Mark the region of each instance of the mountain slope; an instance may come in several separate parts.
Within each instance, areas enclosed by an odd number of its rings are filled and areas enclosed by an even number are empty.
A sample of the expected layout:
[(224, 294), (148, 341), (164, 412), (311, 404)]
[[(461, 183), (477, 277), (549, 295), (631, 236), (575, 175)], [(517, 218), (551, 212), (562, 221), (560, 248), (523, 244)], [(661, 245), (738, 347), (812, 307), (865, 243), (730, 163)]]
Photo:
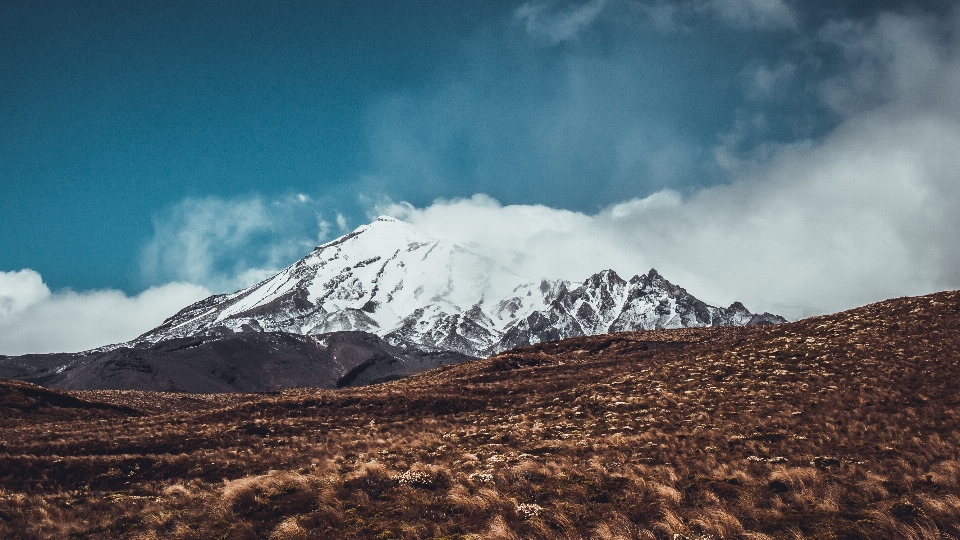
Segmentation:
[(279, 332), (247, 332), (223, 336), (206, 336), (170, 339), (146, 346), (116, 348), (105, 351), (71, 354), (31, 355), (23, 357), (0, 357), (0, 377), (25, 381), (56, 388), (79, 390), (136, 390), (201, 393), (226, 392), (264, 392), (296, 387), (336, 388), (376, 383), (396, 379), (439, 366), (472, 358), (455, 354), (407, 354), (372, 334), (361, 332), (335, 332), (319, 336), (308, 336)]
[[(25, 420), (34, 423), (47, 421), (110, 420), (132, 416), (139, 416), (141, 412), (131, 407), (106, 403), (85, 399), (63, 392), (40, 387), (29, 383), (0, 379), (0, 415), (7, 424)], [(4, 450), (2, 440), (0, 440), (0, 451)]]
[(960, 538), (960, 291), (913, 298), (900, 298), (840, 313), (780, 325), (673, 329), (579, 337), (536, 345), (383, 384), (338, 390), (295, 390), (269, 395), (229, 395), (234, 402), (184, 410), (182, 397), (138, 392), (67, 393), (142, 410), (141, 415), (107, 423), (101, 415), (78, 419), (72, 410), (53, 408), (0, 424), (0, 538), (464, 538), (797, 539)]
[(514, 347), (575, 336), (626, 330), (786, 322), (780, 317), (768, 314), (754, 315), (737, 302), (728, 308), (710, 307), (653, 271), (626, 281), (611, 270), (600, 272), (580, 284), (520, 277), (492, 260), (453, 243), (429, 237), (407, 223), (382, 216), (375, 221), (322, 246), (270, 279), (232, 294), (213, 296), (190, 306), (131, 343), (135, 345), (201, 335), (227, 335), (239, 332), (286, 332), (310, 336), (345, 330), (367, 331), (381, 336), (393, 345), (425, 351), (449, 351), (479, 357)]

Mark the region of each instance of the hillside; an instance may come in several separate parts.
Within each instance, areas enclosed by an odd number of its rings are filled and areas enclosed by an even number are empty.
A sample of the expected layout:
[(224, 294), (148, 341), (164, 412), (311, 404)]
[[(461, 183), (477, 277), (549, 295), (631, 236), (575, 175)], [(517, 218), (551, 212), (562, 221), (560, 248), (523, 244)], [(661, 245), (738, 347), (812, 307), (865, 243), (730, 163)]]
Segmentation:
[(31, 384), (0, 379), (0, 414), (5, 424), (14, 424), (24, 422), (32, 424), (53, 421), (102, 420), (123, 418), (142, 415), (142, 411), (133, 407), (105, 403), (95, 397), (87, 399), (59, 391), (41, 388)]
[(960, 318), (960, 291), (896, 299), (837, 314), (779, 325), (664, 330), (579, 337), (512, 350), (487, 359), (441, 368), (387, 384), (337, 390), (293, 390), (271, 395), (189, 396), (107, 391), (72, 394), (99, 410), (108, 405), (133, 408), (121, 419), (65, 415), (19, 416), (0, 424), (0, 536), (100, 538), (699, 538), (955, 538), (960, 536)]
[(0, 356), (0, 377), (35, 383), (48, 387), (73, 390), (131, 390), (202, 393), (231, 392), (267, 392), (296, 387), (339, 388), (394, 380), (440, 366), (472, 359), (457, 353), (426, 353), (400, 350), (373, 334), (353, 330), (314, 336), (277, 332), (248, 332), (218, 336), (205, 336), (170, 339), (141, 345), (101, 349), (83, 353), (37, 354), (14, 357)]

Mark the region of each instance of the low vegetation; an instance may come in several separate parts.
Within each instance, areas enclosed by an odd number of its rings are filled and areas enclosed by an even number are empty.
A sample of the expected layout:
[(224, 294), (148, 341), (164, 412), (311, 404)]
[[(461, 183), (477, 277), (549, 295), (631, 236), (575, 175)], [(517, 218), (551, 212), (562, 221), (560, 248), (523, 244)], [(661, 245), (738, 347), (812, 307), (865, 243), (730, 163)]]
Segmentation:
[(10, 414), (0, 426), (0, 537), (25, 538), (574, 538), (718, 539), (723, 538), (960, 538), (960, 292), (883, 302), (844, 313), (775, 326), (642, 332), (577, 338), (510, 351), (484, 360), (443, 368), (389, 384), (335, 391), (293, 390), (275, 394), (197, 396), (119, 392), (70, 392), (25, 404), (20, 385), (2, 387)]

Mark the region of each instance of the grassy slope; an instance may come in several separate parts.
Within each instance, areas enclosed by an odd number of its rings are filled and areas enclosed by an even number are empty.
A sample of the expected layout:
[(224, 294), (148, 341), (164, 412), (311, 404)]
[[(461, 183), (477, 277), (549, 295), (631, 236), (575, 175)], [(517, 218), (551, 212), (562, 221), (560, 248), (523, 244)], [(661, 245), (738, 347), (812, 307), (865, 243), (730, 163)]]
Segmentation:
[(212, 396), (201, 399), (130, 392), (83, 393), (81, 397), (139, 409), (147, 414), (116, 419), (116, 408), (101, 414), (12, 418), (0, 427), (0, 537), (330, 538), (713, 538), (960, 538), (960, 292), (893, 300), (838, 314), (770, 327), (661, 331), (578, 338), (516, 350), (484, 360), (437, 370), (389, 384), (339, 391), (291, 391), (276, 395)]

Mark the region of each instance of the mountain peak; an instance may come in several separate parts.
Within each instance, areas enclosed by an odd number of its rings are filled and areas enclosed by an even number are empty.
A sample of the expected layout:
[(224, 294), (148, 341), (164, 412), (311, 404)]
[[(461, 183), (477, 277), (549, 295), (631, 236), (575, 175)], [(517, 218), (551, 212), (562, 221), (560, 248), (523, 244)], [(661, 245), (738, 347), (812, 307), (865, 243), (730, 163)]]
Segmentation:
[(749, 312), (745, 306), (739, 301), (734, 301), (727, 309), (734, 312)]
[(611, 269), (607, 269), (600, 272), (598, 274), (602, 279), (607, 280), (613, 280), (622, 281), (622, 279), (617, 273), (617, 272)]
[(386, 215), (379, 215), (376, 219), (369, 223), (358, 227), (354, 232), (358, 233), (366, 231), (376, 231), (379, 233), (388, 230), (393, 230), (404, 231), (408, 234), (415, 234), (421, 236), (427, 236), (417, 229), (411, 224), (405, 221)]
[(652, 267), (647, 273), (633, 278), (640, 284), (646, 287), (671, 288), (675, 286), (667, 280)]
[(407, 223), (403, 221), (391, 216), (385, 215), (379, 215), (374, 221), (374, 222), (401, 223)]
[(393, 345), (429, 352), (451, 351), (479, 357), (514, 346), (531, 344), (577, 335), (616, 331), (724, 324), (750, 324), (752, 313), (736, 311), (736, 317), (724, 315), (726, 310), (706, 305), (664, 279), (655, 269), (626, 282), (613, 270), (600, 271), (581, 283), (526, 278), (512, 273), (493, 259), (425, 233), (410, 223), (386, 215), (322, 246), (273, 277), (247, 289), (201, 301), (171, 317), (161, 326), (136, 340), (153, 343), (163, 339), (252, 331), (316, 335), (338, 330), (372, 331)]

